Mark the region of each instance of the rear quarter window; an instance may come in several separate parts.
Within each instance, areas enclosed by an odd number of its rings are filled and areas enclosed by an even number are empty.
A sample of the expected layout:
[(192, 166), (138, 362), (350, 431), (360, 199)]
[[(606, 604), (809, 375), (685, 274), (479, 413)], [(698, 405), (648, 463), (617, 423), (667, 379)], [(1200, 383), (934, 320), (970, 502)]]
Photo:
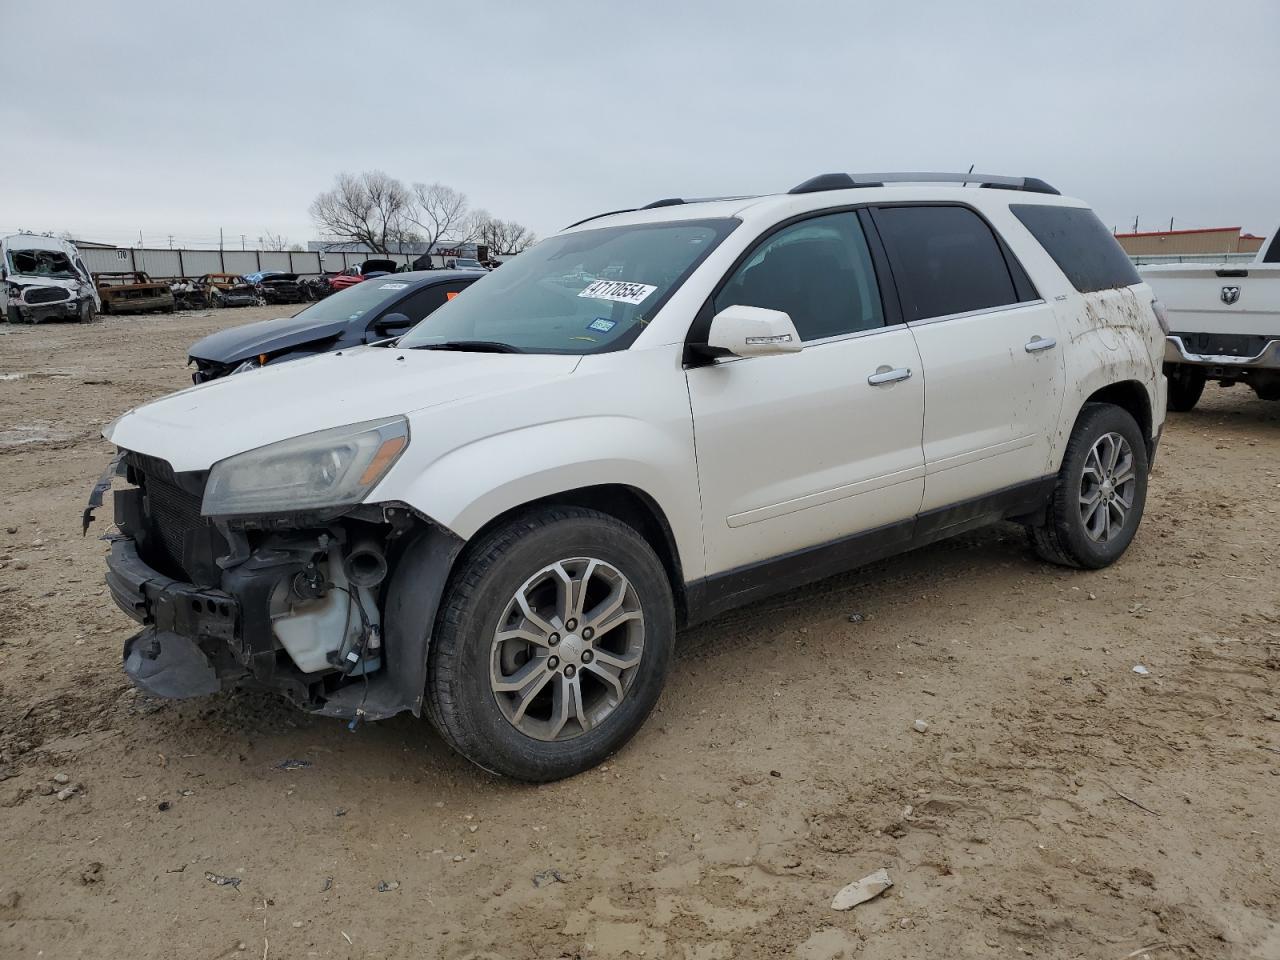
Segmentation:
[(1011, 204), (1010, 209), (1052, 258), (1078, 292), (1087, 293), (1129, 286), (1142, 282), (1132, 262), (1106, 227), (1091, 209), (1046, 205)]

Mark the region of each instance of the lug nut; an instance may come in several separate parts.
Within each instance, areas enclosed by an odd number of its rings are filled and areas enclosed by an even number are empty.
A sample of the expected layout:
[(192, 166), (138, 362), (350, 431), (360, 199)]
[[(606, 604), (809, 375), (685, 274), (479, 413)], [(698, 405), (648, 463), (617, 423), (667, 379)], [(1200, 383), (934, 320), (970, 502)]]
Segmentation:
[(577, 621), (574, 619), (569, 619), (565, 625), (566, 629), (571, 631), (575, 629), (577, 625)]
[(594, 630), (589, 627), (585, 627), (582, 632), (582, 638), (585, 640), (591, 640), (594, 635)]
[(552, 670), (556, 669), (559, 665), (559, 658), (555, 656), (550, 656), (547, 661), (547, 667)]
[(549, 635), (548, 640), (549, 645), (554, 646), (558, 645), (560, 641), (560, 635), (557, 633), (553, 633)]
[(591, 662), (593, 659), (593, 653), (589, 650), (584, 650), (581, 656), (582, 663), (586, 664)]
[(566, 678), (571, 678), (576, 674), (576, 669), (571, 663), (564, 668), (564, 674)]

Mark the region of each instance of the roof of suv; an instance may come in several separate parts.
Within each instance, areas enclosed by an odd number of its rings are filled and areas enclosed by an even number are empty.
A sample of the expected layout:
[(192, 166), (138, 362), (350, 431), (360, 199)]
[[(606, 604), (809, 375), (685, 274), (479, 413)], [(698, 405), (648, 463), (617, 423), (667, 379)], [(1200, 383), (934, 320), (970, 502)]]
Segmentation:
[[(566, 230), (638, 223), (652, 223), (733, 217), (752, 220), (757, 214), (765, 218), (778, 209), (798, 210), (879, 202), (960, 201), (980, 206), (990, 202), (1007, 203), (1011, 202), (1074, 206), (1087, 206), (1082, 200), (1062, 196), (1048, 184), (1034, 178), (999, 177), (983, 174), (868, 174), (860, 175), (826, 174), (806, 182), (786, 193), (721, 198), (660, 200), (640, 208), (596, 215), (570, 225)], [(1012, 186), (1018, 182), (1025, 182), (1027, 186)]]

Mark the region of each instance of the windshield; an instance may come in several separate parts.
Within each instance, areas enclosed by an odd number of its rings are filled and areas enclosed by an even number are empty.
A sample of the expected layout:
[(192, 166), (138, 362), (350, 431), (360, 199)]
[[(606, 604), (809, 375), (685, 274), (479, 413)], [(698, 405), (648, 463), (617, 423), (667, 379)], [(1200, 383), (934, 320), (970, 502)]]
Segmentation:
[(322, 323), (355, 321), (378, 311), (385, 305), (401, 297), (410, 286), (410, 282), (394, 280), (389, 277), (385, 280), (376, 278), (367, 280), (337, 292), (299, 312), (296, 317)]
[(582, 354), (624, 349), (631, 344), (665, 301), (739, 222), (732, 218), (607, 227), (548, 238), (477, 281), (461, 296), (447, 302), (398, 341), (402, 348), (426, 347), (456, 341), (482, 341), (503, 344), (525, 352)]
[(67, 255), (59, 251), (45, 250), (11, 250), (8, 255), (10, 271), (16, 274), (47, 277), (61, 279), (79, 279)]

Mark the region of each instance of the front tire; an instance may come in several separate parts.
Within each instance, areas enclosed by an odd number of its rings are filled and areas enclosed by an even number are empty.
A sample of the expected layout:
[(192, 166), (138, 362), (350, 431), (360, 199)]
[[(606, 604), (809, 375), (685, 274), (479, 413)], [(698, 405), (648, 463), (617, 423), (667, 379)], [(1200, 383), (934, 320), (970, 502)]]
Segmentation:
[(81, 307), (79, 311), (79, 322), (86, 324), (94, 322), (96, 318), (96, 310), (91, 302), (86, 301)]
[(1043, 523), (1029, 528), (1032, 545), (1042, 559), (1059, 565), (1098, 570), (1116, 561), (1129, 546), (1139, 526), (1145, 504), (1149, 465), (1146, 445), (1138, 424), (1126, 410), (1109, 404), (1090, 404), (1085, 405), (1069, 440), (1051, 500)]
[(1206, 375), (1202, 368), (1194, 366), (1178, 364), (1171, 367), (1166, 374), (1168, 383), (1168, 408), (1176, 412), (1187, 412), (1193, 409), (1200, 399), (1206, 384)]
[(626, 743), (637, 732), (659, 697), (671, 659), (674, 634), (672, 587), (654, 550), (635, 530), (608, 515), (578, 507), (545, 507), (525, 514), (477, 540), (459, 559), (439, 615), (429, 657), (426, 703), (430, 718), (451, 747), (482, 768), (522, 780), (540, 782), (564, 778), (593, 767)]

